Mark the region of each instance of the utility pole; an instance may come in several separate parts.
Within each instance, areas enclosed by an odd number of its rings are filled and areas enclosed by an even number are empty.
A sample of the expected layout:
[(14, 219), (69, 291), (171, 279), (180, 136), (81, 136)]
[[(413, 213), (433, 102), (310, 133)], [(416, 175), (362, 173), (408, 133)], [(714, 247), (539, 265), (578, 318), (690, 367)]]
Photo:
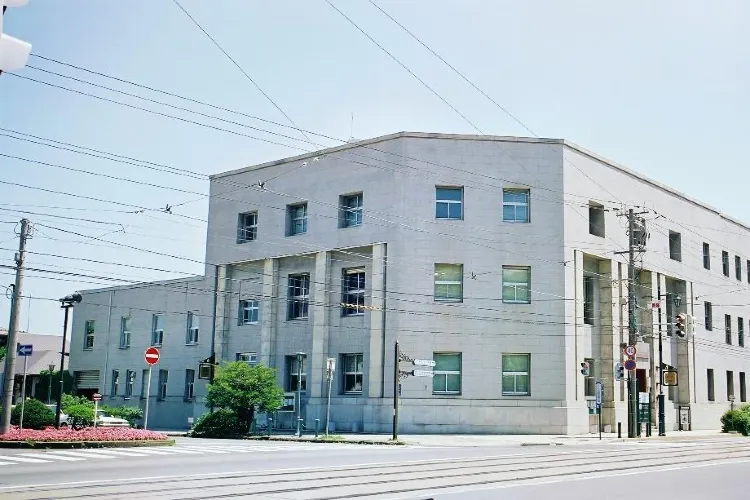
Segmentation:
[[(637, 342), (636, 319), (635, 265), (635, 239), (634, 235), (635, 227), (635, 218), (633, 209), (629, 209), (628, 213), (629, 243), (628, 256), (629, 268), (628, 291), (628, 329), (629, 337), (628, 344), (634, 346)], [(638, 399), (637, 388), (636, 372), (630, 370), (628, 373), (628, 438), (636, 438), (637, 420), (637, 403)]]
[(18, 333), (20, 326), (20, 312), (26, 248), (27, 239), (30, 234), (30, 221), (22, 218), (20, 232), (19, 251), (15, 258), (16, 266), (16, 275), (11, 300), (11, 318), (8, 336), (6, 361), (4, 375), (2, 410), (2, 417), (0, 421), (0, 434), (6, 434), (10, 428), (10, 424), (15, 376), (15, 369), (17, 353), (16, 349)]
[(398, 340), (397, 342), (396, 340), (394, 348), (394, 385), (393, 408), (393, 425), (392, 438), (395, 442), (398, 438), (398, 400), (399, 396), (398, 392), (400, 377), (400, 360), (401, 354)]

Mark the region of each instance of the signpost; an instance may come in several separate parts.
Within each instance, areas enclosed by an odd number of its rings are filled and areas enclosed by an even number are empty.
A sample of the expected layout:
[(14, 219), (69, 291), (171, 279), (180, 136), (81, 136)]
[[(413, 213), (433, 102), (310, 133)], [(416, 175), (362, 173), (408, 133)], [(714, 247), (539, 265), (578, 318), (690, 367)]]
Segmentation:
[(26, 383), (27, 367), (28, 357), (32, 355), (33, 351), (33, 345), (29, 344), (27, 345), (17, 344), (17, 355), (24, 357), (24, 363), (22, 383), (21, 396), (21, 407), (19, 427), (21, 429), (23, 429), (23, 422), (25, 405), (26, 393)]
[(635, 360), (633, 359), (629, 359), (624, 361), (624, 368), (628, 371), (632, 371), (636, 370), (637, 364)]
[(596, 404), (598, 416), (599, 438), (601, 441), (602, 437), (602, 414), (601, 409), (602, 411), (603, 393), (603, 385), (601, 381), (597, 379), (596, 386)]
[(413, 359), (412, 363), (417, 366), (425, 366), (434, 367), (437, 363), (433, 360)]
[(412, 370), (412, 375), (416, 377), (431, 377), (435, 376), (433, 371), (419, 370)]
[(148, 370), (146, 392), (146, 399), (144, 413), (144, 430), (147, 430), (148, 421), (149, 407), (150, 389), (152, 374), (152, 366), (156, 365), (160, 358), (159, 350), (155, 347), (148, 347), (144, 354), (144, 359), (148, 366)]
[(675, 370), (663, 370), (663, 385), (668, 387), (671, 386), (678, 386), (678, 372)]
[(628, 345), (625, 349), (625, 354), (629, 357), (635, 357), (637, 352), (636, 347), (633, 345)]
[(93, 426), (95, 429), (98, 413), (98, 404), (101, 399), (102, 399), (102, 395), (99, 393), (95, 393), (92, 397), (93, 400), (95, 404), (94, 405), (94, 415)]
[(327, 400), (326, 423), (326, 436), (330, 435), (329, 434), (330, 410), (331, 392), (333, 376), (335, 371), (336, 359), (334, 358), (327, 358), (327, 369), (328, 389)]

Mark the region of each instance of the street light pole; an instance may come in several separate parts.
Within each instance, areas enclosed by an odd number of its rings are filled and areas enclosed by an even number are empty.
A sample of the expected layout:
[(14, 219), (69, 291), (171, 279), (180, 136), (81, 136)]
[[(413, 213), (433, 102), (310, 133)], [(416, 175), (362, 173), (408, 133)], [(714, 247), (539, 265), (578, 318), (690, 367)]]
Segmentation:
[(55, 368), (55, 364), (49, 364), (48, 366), (49, 370), (49, 374), (48, 395), (48, 405), (51, 404), (52, 382), (53, 372)]
[(58, 430), (60, 427), (61, 413), (61, 404), (64, 387), (64, 379), (66, 348), (67, 333), (68, 327), (69, 309), (73, 307), (75, 303), (81, 303), (82, 297), (79, 293), (75, 293), (60, 299), (61, 307), (65, 310), (64, 319), (62, 344), (60, 366), (60, 370), (59, 391), (56, 408), (55, 422), (55, 426)]

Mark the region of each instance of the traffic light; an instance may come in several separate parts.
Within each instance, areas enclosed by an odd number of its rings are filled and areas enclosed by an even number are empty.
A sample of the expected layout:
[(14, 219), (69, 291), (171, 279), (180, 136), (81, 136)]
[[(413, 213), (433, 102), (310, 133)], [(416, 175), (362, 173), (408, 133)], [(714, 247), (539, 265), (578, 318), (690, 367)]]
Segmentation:
[(616, 381), (620, 381), (624, 379), (625, 377), (624, 371), (624, 366), (623, 364), (619, 362), (615, 364), (614, 375), (614, 377)]
[(31, 51), (31, 44), (7, 35), (3, 34), (3, 18), (7, 7), (20, 7), (26, 4), (29, 0), (0, 0), (0, 4), (2, 7), (2, 14), (0, 14), (0, 74), (3, 71), (14, 71), (22, 68), (25, 66)]
[(581, 365), (581, 369), (580, 371), (583, 376), (588, 377), (590, 374), (590, 364), (587, 362), (583, 362), (579, 365)]
[(687, 325), (687, 319), (685, 314), (681, 313), (675, 317), (676, 325), (676, 332), (679, 337), (685, 337), (686, 333)]

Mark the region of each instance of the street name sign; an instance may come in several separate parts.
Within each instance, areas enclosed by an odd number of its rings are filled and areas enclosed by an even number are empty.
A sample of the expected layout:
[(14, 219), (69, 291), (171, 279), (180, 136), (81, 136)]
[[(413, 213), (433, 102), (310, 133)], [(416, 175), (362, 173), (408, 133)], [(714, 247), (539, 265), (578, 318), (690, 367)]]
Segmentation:
[(433, 360), (418, 359), (414, 359), (412, 364), (419, 366), (425, 366), (434, 367), (437, 363)]
[(413, 370), (412, 374), (416, 377), (431, 377), (435, 376), (433, 371), (421, 370)]

